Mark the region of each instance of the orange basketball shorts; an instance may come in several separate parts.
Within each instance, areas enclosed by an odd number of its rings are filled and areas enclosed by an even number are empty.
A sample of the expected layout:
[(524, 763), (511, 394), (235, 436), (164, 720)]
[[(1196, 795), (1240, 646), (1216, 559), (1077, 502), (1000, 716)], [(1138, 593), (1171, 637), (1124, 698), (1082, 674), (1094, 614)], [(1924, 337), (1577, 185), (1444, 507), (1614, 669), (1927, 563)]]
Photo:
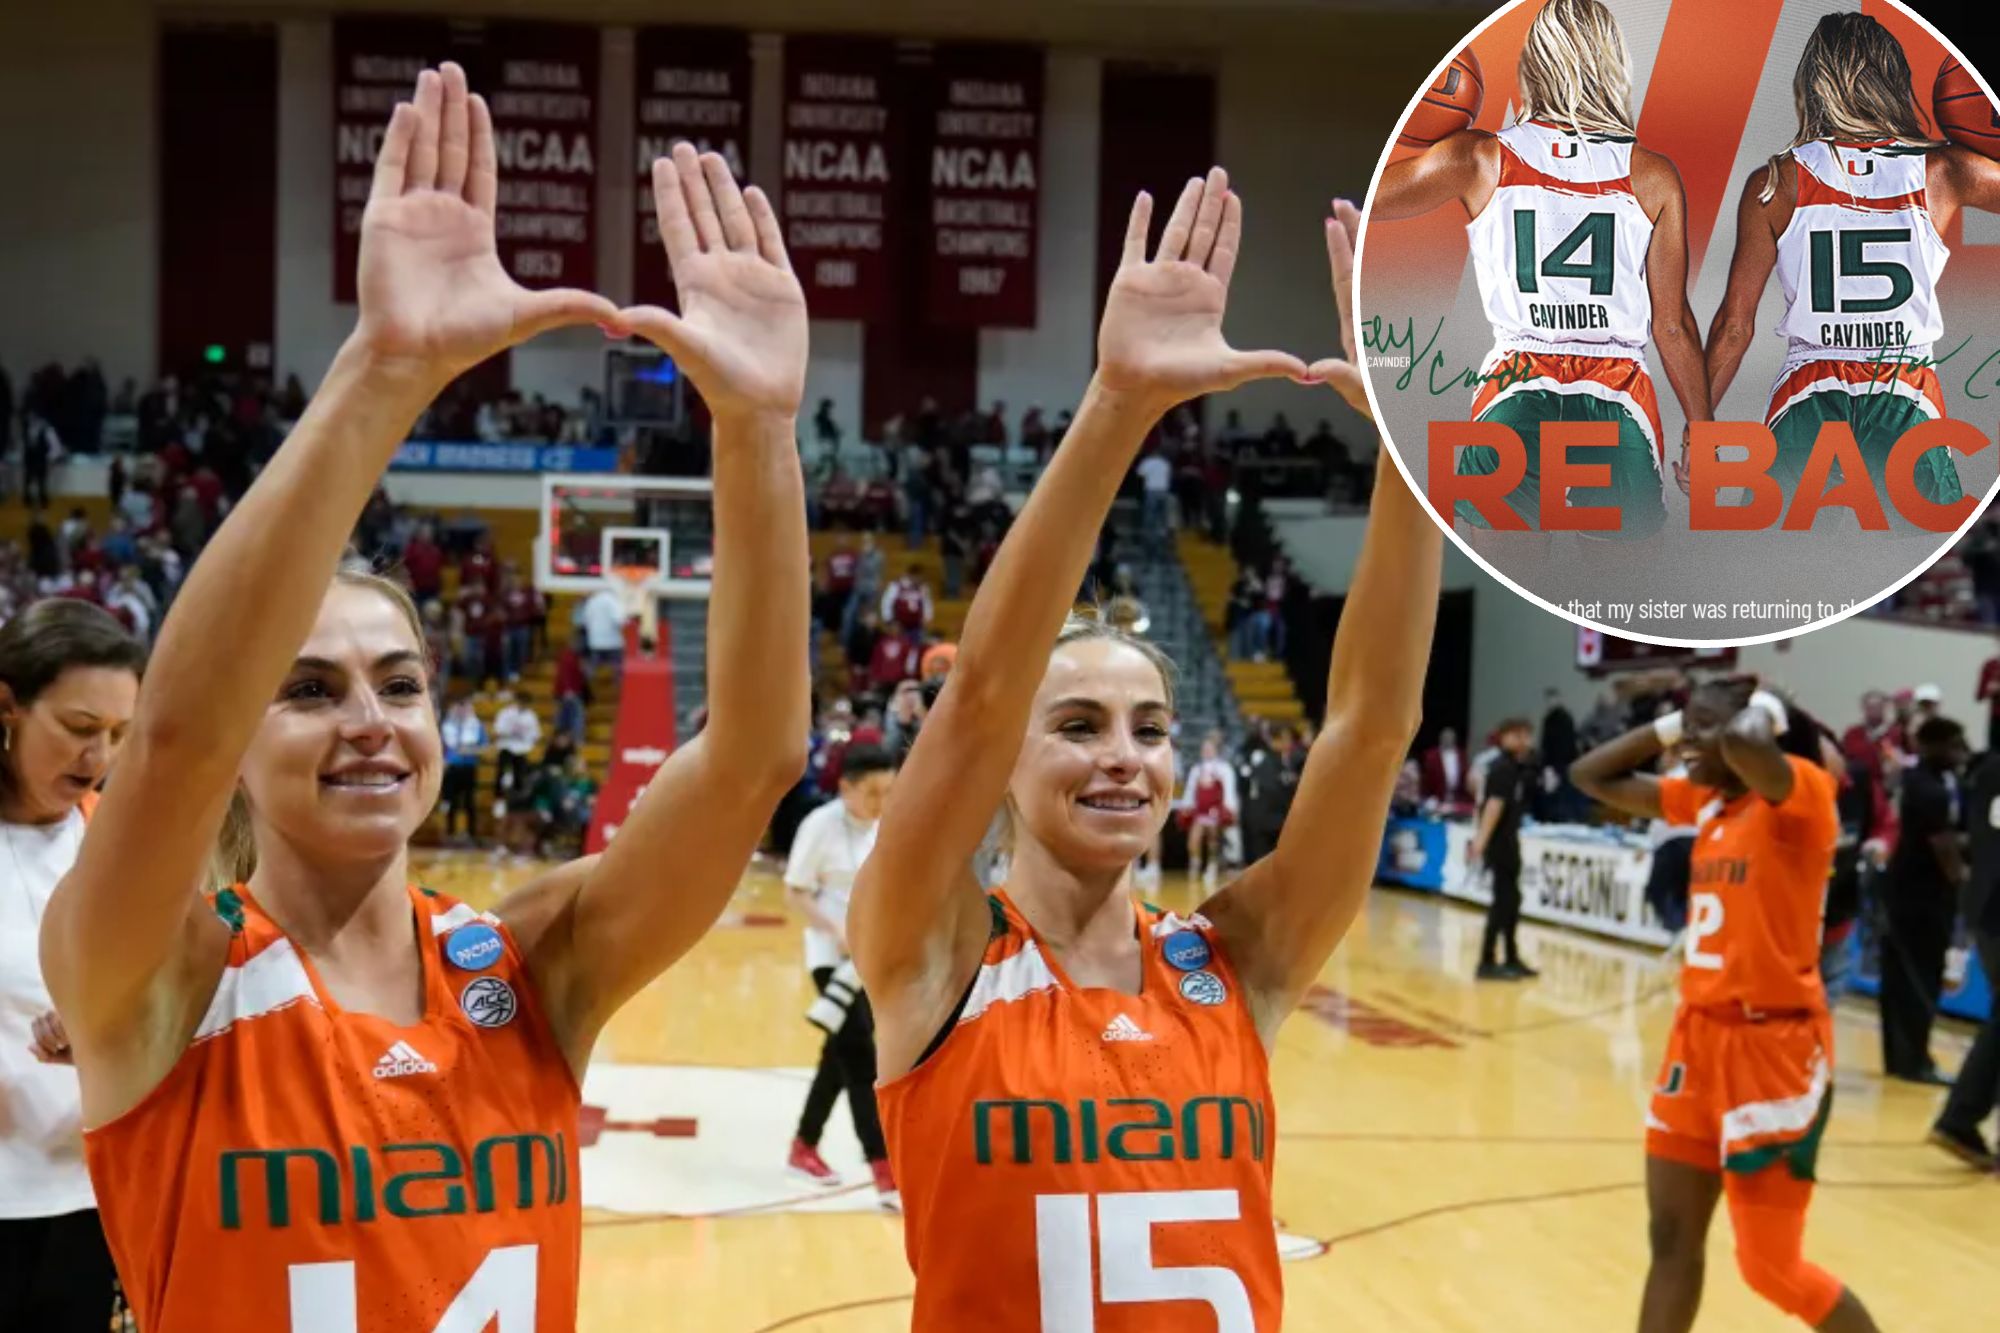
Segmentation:
[(1817, 1151), (1830, 1108), (1833, 1053), (1832, 1022), (1827, 1013), (1752, 1019), (1736, 1014), (1683, 1007), (1676, 1014), (1659, 1077), (1647, 1112), (1647, 1154), (1713, 1171), (1754, 1172), (1783, 1159), (1796, 1179), (1813, 1180)]

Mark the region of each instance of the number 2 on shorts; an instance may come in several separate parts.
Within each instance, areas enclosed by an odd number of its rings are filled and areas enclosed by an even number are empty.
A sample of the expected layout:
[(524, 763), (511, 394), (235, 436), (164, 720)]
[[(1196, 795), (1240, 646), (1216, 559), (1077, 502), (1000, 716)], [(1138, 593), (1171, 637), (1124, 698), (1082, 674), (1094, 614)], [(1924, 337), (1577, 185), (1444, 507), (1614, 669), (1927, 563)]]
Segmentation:
[[(429, 1333), (482, 1333), (497, 1323), (497, 1333), (534, 1333), (537, 1299), (537, 1247), (531, 1244), (491, 1249)], [(291, 1265), (288, 1271), (291, 1319), (290, 1333), (359, 1333), (355, 1263), (344, 1261)]]
[[(1110, 1304), (1197, 1300), (1215, 1313), (1217, 1333), (1256, 1333), (1250, 1300), (1240, 1276), (1222, 1267), (1154, 1267), (1151, 1228), (1156, 1223), (1235, 1221), (1239, 1216), (1238, 1193), (1232, 1190), (1042, 1195), (1035, 1200), (1042, 1333), (1094, 1333), (1096, 1299)], [(1096, 1267), (1098, 1282), (1093, 1282), (1091, 1215), (1094, 1198), (1097, 1217)]]

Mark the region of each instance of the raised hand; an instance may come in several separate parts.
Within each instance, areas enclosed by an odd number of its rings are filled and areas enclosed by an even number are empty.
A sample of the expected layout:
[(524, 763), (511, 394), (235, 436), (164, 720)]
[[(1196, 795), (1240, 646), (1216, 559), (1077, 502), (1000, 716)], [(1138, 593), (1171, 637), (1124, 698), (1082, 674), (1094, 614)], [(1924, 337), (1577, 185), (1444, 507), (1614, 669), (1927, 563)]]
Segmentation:
[(355, 337), (375, 354), (411, 366), (441, 383), (497, 352), (552, 328), (579, 323), (619, 324), (617, 308), (599, 295), (574, 289), (529, 290), (516, 283), (500, 264), (495, 239), (497, 164), (491, 115), (483, 98), (468, 93), (464, 70), (450, 62), (419, 75), (414, 101), (396, 106), (377, 159), (370, 195), (362, 220), (358, 283), (360, 314)]
[(717, 417), (743, 413), (795, 417), (803, 394), (808, 342), (806, 305), (800, 285), (792, 270), (775, 213), (765, 193), (755, 186), (740, 190), (724, 159), (715, 153), (699, 154), (686, 142), (676, 144), (671, 157), (654, 161), (653, 185), (663, 241), (681, 305), (679, 316), (657, 306), (632, 307), (620, 313), (622, 322), (671, 354), (685, 369)]
[(1343, 356), (1316, 361), (1310, 369), (1311, 378), (1330, 384), (1354, 408), (1372, 421), (1373, 417), (1358, 359), (1353, 294), (1354, 244), (1360, 221), (1359, 211), (1351, 202), (1343, 199), (1333, 201), (1333, 213), (1324, 222)]
[(1099, 380), (1109, 389), (1156, 399), (1161, 410), (1200, 394), (1230, 389), (1253, 379), (1281, 376), (1307, 378), (1307, 368), (1298, 358), (1277, 351), (1241, 352), (1228, 346), (1221, 329), (1229, 283), (1240, 247), (1242, 220), (1241, 200), (1228, 189), (1227, 174), (1218, 166), (1203, 179), (1190, 179), (1175, 207), (1152, 260), (1145, 258), (1153, 201), (1143, 192), (1133, 205), (1118, 272), (1111, 287), (1099, 332)]

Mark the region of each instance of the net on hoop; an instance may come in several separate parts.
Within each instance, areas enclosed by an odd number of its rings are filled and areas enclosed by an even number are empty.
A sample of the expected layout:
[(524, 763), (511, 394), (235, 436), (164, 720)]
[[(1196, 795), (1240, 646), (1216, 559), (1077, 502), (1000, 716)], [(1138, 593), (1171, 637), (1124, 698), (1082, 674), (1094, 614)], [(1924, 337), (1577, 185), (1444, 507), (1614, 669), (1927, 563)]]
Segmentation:
[[(650, 652), (658, 640), (657, 635), (659, 602), (653, 584), (659, 573), (657, 567), (618, 565), (607, 569), (608, 582), (619, 598), (627, 628), (628, 646)], [(630, 643), (634, 628), (637, 632), (637, 645)]]

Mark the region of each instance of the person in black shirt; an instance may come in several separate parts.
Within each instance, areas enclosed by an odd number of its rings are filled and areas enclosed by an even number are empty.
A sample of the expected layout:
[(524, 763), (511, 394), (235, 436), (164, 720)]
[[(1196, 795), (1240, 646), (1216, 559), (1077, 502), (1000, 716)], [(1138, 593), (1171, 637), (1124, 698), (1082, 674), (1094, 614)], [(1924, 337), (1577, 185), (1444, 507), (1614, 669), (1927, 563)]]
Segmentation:
[[(1469, 850), (1474, 866), (1483, 863), (1490, 872), (1492, 899), (1488, 909), (1477, 976), (1480, 980), (1518, 980), (1538, 975), (1520, 959), (1516, 935), (1521, 903), (1519, 826), (1526, 805), (1532, 796), (1537, 767), (1532, 760), (1533, 727), (1526, 719), (1516, 718), (1503, 721), (1496, 734), (1502, 751), (1486, 772), (1478, 826)], [(1504, 962), (1497, 950), (1504, 946)]]
[(1930, 1133), (1930, 1141), (1970, 1164), (1991, 1170), (1996, 1159), (1981, 1131), (1981, 1125), (2000, 1105), (2000, 816), (2000, 754), (1989, 752), (1968, 779), (1971, 868), (1964, 904), (1978, 962), (1994, 998), (1989, 1013), (1963, 1063), (1952, 1092)]
[(1568, 780), (1568, 768), (1580, 754), (1576, 721), (1555, 689), (1545, 692), (1546, 710), (1541, 723), (1539, 751), (1542, 767), (1553, 774), (1554, 783), (1538, 789), (1539, 801), (1538, 818), (1554, 821), (1565, 821), (1582, 818), (1586, 804)]
[(1947, 1084), (1931, 1056), (1928, 1041), (1941, 994), (1945, 957), (1956, 912), (1957, 893), (1968, 877), (1962, 842), (1962, 805), (1958, 774), (1968, 755), (1962, 726), (1948, 719), (1934, 716), (1918, 726), (1915, 741), (1919, 762), (1904, 775), (1899, 806), (1901, 831), (1887, 870), (1881, 960), (1880, 1006), (1885, 1073), (1894, 1078), (1935, 1085)]

